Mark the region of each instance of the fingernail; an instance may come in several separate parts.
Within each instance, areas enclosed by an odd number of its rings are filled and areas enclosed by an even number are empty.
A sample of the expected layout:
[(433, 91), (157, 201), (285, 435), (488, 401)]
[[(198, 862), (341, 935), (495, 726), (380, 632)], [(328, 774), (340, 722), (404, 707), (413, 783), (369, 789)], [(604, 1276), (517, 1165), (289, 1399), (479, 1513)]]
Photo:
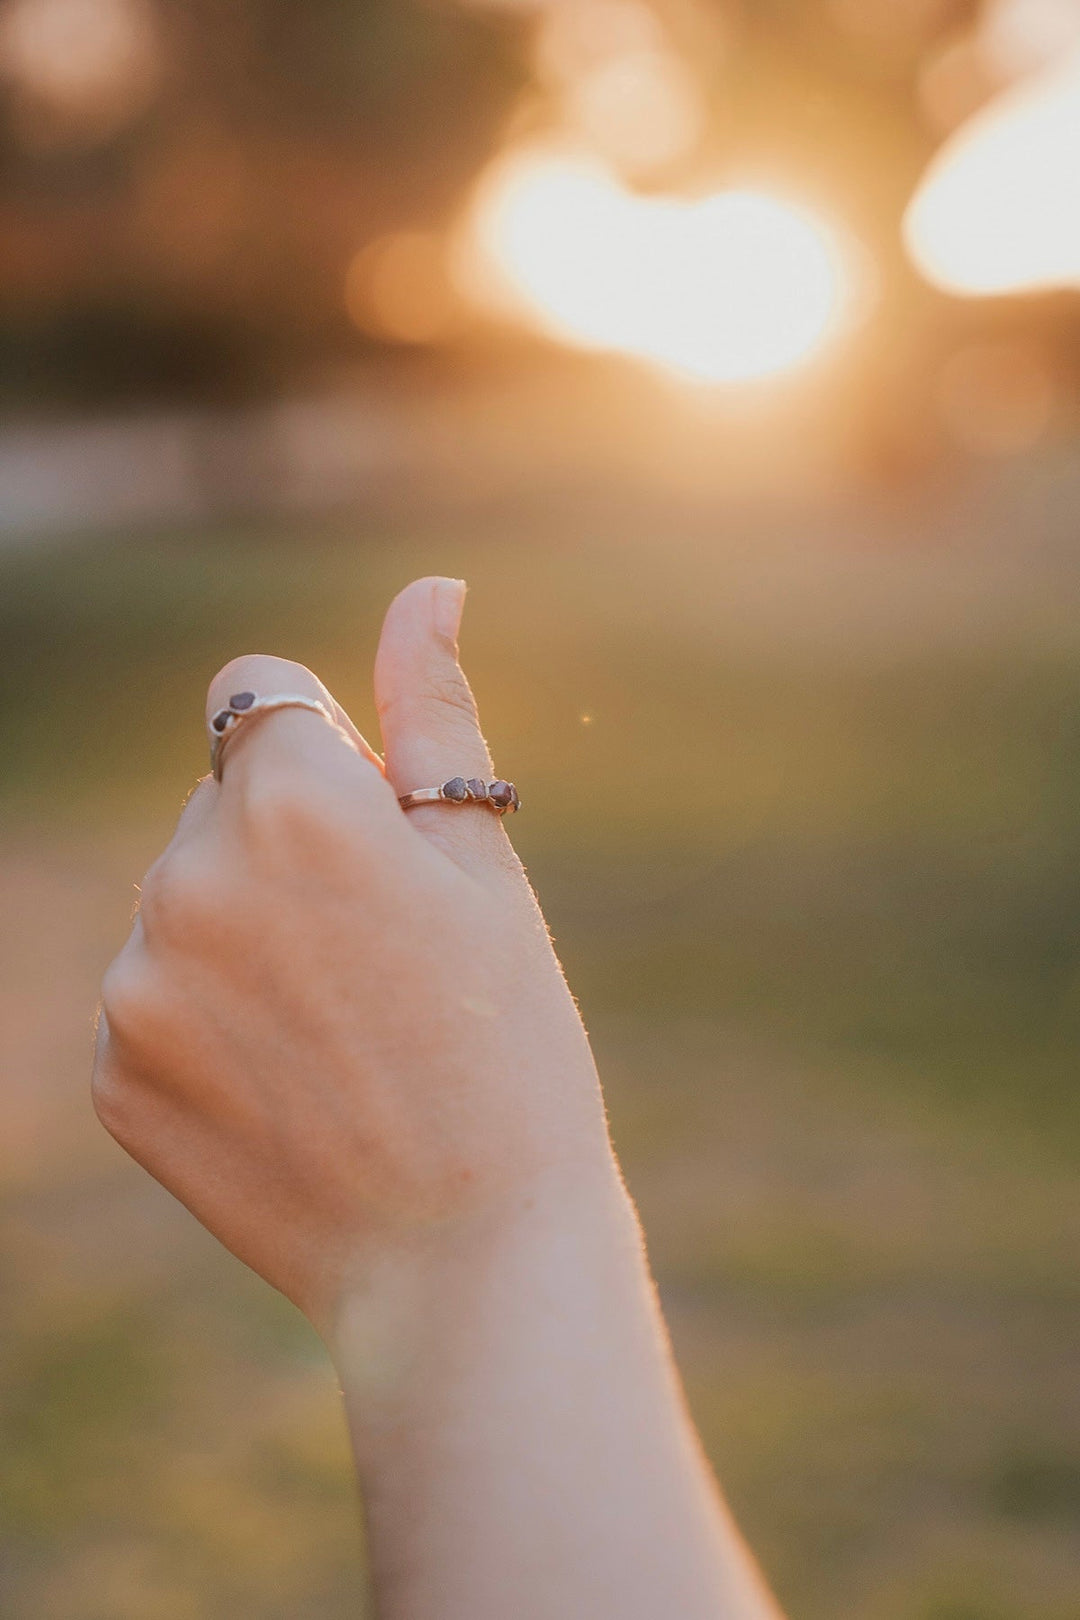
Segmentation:
[(434, 587), (434, 620), (437, 631), (451, 640), (456, 639), (460, 625), (464, 603), (466, 585), (463, 580), (439, 579)]

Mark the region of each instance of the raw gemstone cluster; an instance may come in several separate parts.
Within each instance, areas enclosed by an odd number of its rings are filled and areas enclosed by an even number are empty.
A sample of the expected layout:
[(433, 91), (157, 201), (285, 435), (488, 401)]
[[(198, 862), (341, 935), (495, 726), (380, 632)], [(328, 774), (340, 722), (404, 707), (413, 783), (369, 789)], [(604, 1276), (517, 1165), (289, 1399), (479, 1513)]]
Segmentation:
[(516, 788), (510, 783), (500, 779), (488, 784), (480, 779), (467, 779), (459, 776), (448, 780), (441, 786), (440, 793), (442, 798), (453, 803), (464, 803), (469, 801), (486, 802), (500, 812), (515, 811), (520, 807), (520, 801)]
[(251, 707), (256, 700), (256, 694), (252, 692), (241, 692), (230, 697), (227, 707), (217, 712), (211, 720), (211, 728), (217, 735), (223, 733), (233, 717), (243, 713)]

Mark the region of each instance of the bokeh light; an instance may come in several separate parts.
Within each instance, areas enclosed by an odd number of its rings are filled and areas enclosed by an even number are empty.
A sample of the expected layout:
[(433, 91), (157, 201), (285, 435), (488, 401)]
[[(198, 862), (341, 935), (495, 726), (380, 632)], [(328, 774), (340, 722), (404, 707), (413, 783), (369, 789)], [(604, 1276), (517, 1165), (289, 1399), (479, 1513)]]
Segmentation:
[(433, 343), (446, 335), (453, 325), (459, 308), (448, 280), (442, 241), (435, 233), (411, 230), (387, 234), (366, 245), (352, 260), (346, 277), (345, 300), (349, 315), (360, 329), (390, 342), (413, 344)]
[(659, 50), (663, 46), (664, 34), (657, 11), (637, 0), (579, 0), (578, 4), (550, 6), (544, 9), (536, 43), (536, 63), (541, 79), (556, 86), (570, 83), (618, 57)]
[(904, 225), (905, 240), (918, 267), (929, 280), (947, 291), (968, 295), (996, 295), (1034, 291), (1080, 284), (1080, 57), (1079, 51), (1055, 67), (1003, 93), (959, 129), (935, 157), (908, 210)]
[(1080, 3), (1076, 0), (990, 0), (980, 18), (976, 36), (979, 50), (989, 69), (1001, 78), (1012, 79), (1037, 70), (1057, 59), (1080, 39)]
[(569, 96), (571, 115), (578, 130), (598, 149), (628, 171), (646, 171), (680, 157), (700, 137), (705, 121), (704, 108), (691, 76), (673, 52), (643, 51), (618, 57), (580, 78)]
[(156, 87), (160, 68), (154, 16), (144, 0), (9, 0), (0, 13), (0, 80), (7, 80), (12, 94), (14, 121), (21, 136), (36, 146), (74, 137), (90, 140), (106, 137), (145, 108)]
[(847, 280), (839, 246), (820, 221), (794, 204), (755, 190), (729, 189), (696, 199), (634, 195), (595, 160), (536, 150), (508, 154), (494, 166), (478, 189), (458, 257), (459, 274), (472, 296), (572, 346), (636, 356), (681, 375), (713, 383), (751, 379), (785, 371), (817, 351), (840, 322), (846, 306)]
[(708, 126), (708, 111), (702, 90), (684, 52), (675, 48), (656, 11), (636, 0), (581, 0), (575, 5), (550, 6), (543, 13), (535, 44), (536, 75), (551, 95), (557, 119), (566, 136), (606, 161), (624, 176), (647, 177), (688, 156), (702, 139)]

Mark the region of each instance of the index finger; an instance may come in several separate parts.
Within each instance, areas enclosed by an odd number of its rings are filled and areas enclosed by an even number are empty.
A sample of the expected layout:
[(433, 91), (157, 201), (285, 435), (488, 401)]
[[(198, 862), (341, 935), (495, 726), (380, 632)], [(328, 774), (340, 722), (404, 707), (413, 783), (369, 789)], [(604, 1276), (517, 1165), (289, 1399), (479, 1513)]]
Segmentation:
[[(296, 766), (303, 770), (345, 769), (355, 776), (359, 787), (384, 779), (382, 761), (318, 677), (304, 665), (270, 655), (252, 654), (233, 659), (211, 680), (206, 703), (207, 732), (212, 739), (214, 717), (227, 710), (240, 716), (232, 724), (222, 759), (222, 787), (228, 779), (247, 781), (253, 771)], [(325, 714), (306, 708), (252, 709), (255, 700), (300, 696), (320, 705)]]

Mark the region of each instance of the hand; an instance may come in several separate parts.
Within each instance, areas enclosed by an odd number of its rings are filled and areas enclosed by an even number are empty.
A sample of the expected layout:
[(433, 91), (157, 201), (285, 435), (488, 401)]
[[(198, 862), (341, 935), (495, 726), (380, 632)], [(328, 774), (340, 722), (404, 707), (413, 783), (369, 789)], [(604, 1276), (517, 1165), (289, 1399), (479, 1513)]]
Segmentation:
[(294, 1301), (328, 1337), (345, 1298), (386, 1258), (460, 1251), (471, 1231), (505, 1219), (548, 1180), (614, 1176), (591, 1055), (540, 915), (500, 818), (483, 806), (434, 805), (403, 812), (397, 795), (459, 775), (494, 775), (455, 645), (464, 587), (452, 580), (423, 579), (403, 590), (387, 614), (375, 666), (375, 693), (385, 748), (385, 767), (311, 672), (279, 658), (241, 657), (210, 684), (208, 714), (239, 690), (320, 697), (339, 722), (336, 728), (308, 710), (279, 710), (240, 725), (228, 746), (222, 783), (204, 780), (189, 799), (172, 842), (146, 876), (132, 935), (106, 975), (93, 1082), (95, 1109), (109, 1132), (235, 1253)]
[(294, 1300), (326, 1336), (343, 1383), (365, 1506), (373, 1584), (382, 1620), (651, 1620), (662, 1613), (686, 1620), (777, 1620), (777, 1612), (713, 1489), (682, 1405), (633, 1213), (617, 1175), (587, 1042), (526, 881), (497, 816), (479, 805), (400, 808), (398, 795), (457, 775), (490, 777), (492, 769), (454, 648), (463, 587), (429, 578), (404, 590), (388, 611), (374, 671), (386, 769), (310, 671), (274, 658), (240, 658), (211, 683), (210, 714), (240, 690), (319, 697), (336, 723), (304, 709), (274, 711), (242, 723), (229, 740), (222, 783), (200, 783), (167, 850), (147, 876), (132, 936), (106, 975), (93, 1086), (104, 1125), (233, 1251)]

